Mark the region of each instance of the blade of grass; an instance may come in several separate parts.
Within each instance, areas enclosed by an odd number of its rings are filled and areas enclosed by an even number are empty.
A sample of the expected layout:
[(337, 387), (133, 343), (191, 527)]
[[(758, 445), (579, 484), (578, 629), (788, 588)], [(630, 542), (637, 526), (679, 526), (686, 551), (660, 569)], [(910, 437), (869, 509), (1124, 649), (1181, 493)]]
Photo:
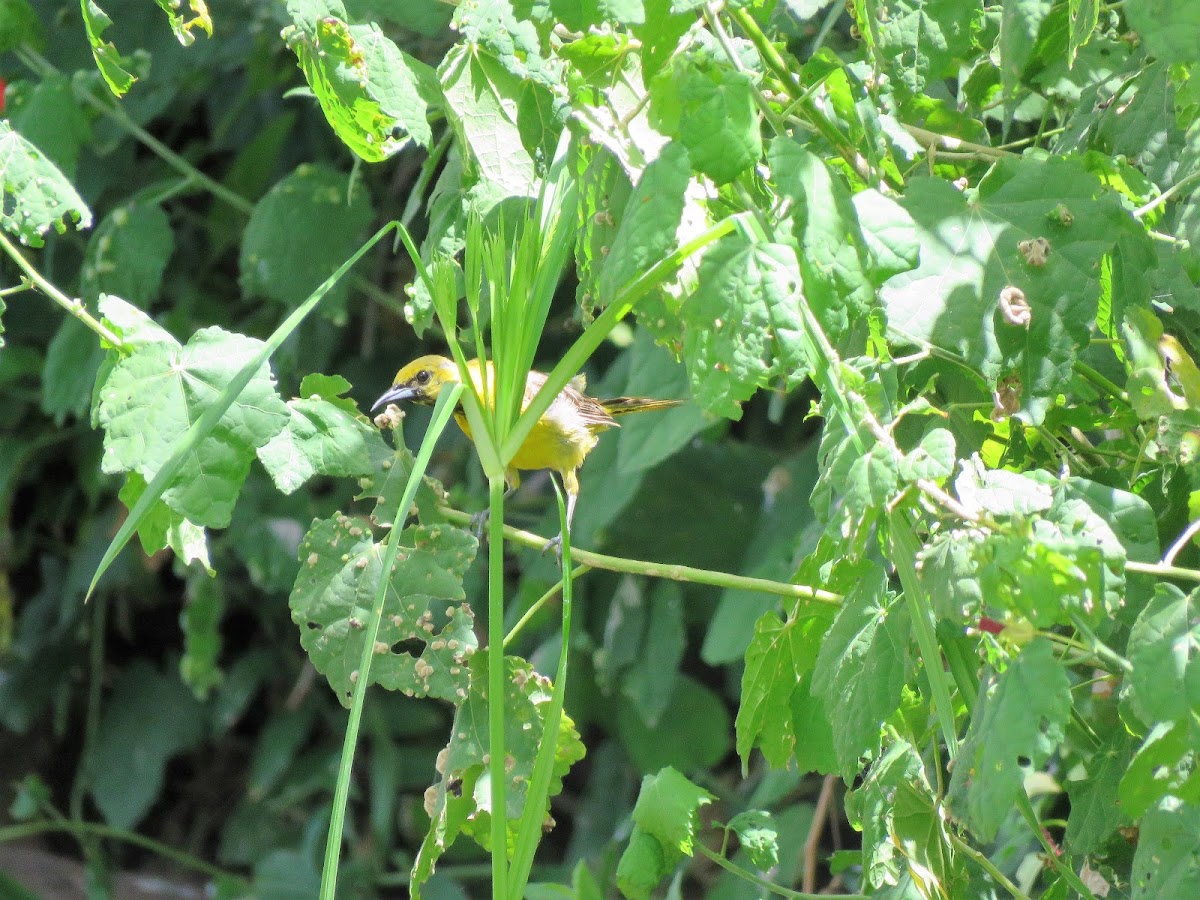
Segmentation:
[(692, 254), (733, 230), (737, 220), (742, 214), (725, 218), (695, 238), (683, 244), (620, 291), (617, 296), (580, 336), (549, 375), (545, 383), (525, 409), (501, 449), (501, 457), (511, 459), (531, 430), (565, 386), (574, 377), (616, 324), (627, 315), (644, 295), (667, 279)]
[(100, 579), (128, 542), (153, 506), (179, 471), (185, 458), (215, 427), (226, 411), (247, 386), (253, 377), (347, 271), (386, 234), (393, 229), (402, 229), (400, 223), (393, 221), (384, 226), (344, 263), (277, 327), (263, 345), (259, 353), (239, 371), (215, 400), (179, 440), (175, 450), (149, 483), (108, 547), (91, 580), (85, 600), (90, 599)]
[(326, 844), (320, 896), (321, 900), (335, 900), (343, 829), (353, 762), (369, 680), (369, 676), (391, 572), (398, 553), (399, 537), (437, 440), (447, 425), (464, 387), (460, 383), (440, 393), (429, 425), (407, 482), (383, 552), (380, 580), (376, 593), (370, 620), (367, 625), (343, 746)]
[(567, 681), (572, 611), (572, 585), (573, 579), (569, 531), (563, 492), (557, 481), (554, 481), (558, 502), (562, 540), (562, 570), (565, 574), (562, 583), (562, 633), (560, 655), (557, 666), (551, 699), (544, 718), (542, 739), (529, 784), (515, 844), (508, 885), (510, 897), (522, 897), (534, 862), (534, 857), (542, 835), (542, 811), (547, 803), (558, 744)]
[(488, 655), (489, 679), (488, 694), (490, 795), (491, 799), (491, 843), (493, 900), (503, 900), (507, 895), (507, 844), (506, 765), (504, 689), (506, 677), (504, 648), (504, 573), (503, 512), (505, 484), (502, 476), (490, 479)]
[(942, 654), (934, 631), (932, 612), (928, 598), (917, 574), (915, 563), (920, 547), (909, 518), (893, 511), (889, 518), (889, 534), (894, 552), (892, 556), (903, 590), (904, 596), (910, 606), (912, 624), (933, 696), (936, 714), (951, 761), (957, 757), (958, 741), (954, 713), (948, 681), (942, 665)]

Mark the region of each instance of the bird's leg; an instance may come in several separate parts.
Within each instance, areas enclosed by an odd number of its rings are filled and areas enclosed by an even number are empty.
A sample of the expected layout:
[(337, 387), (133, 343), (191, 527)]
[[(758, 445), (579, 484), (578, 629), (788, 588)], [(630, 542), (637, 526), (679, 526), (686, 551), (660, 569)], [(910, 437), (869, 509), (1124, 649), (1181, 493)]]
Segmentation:
[[(562, 474), (563, 484), (567, 495), (566, 506), (566, 529), (571, 531), (574, 512), (579, 490), (579, 485), (576, 472), (573, 470)], [(563, 535), (561, 531), (558, 535), (547, 542), (543, 549), (543, 553), (553, 548), (561, 568), (562, 561), (562, 551)]]
[[(483, 540), (484, 533), (490, 516), (490, 507), (472, 515), (470, 522), (471, 530), (479, 541)], [(510, 469), (505, 472), (506, 489), (504, 493), (504, 499), (508, 498), (520, 487), (520, 477), (516, 469)]]

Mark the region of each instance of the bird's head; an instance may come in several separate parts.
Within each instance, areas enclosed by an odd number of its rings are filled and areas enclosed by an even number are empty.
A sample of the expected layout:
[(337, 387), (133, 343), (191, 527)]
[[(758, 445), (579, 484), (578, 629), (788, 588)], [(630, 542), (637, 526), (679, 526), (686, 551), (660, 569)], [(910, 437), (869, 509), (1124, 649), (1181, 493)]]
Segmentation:
[(452, 360), (436, 355), (427, 355), (412, 361), (399, 370), (390, 389), (379, 398), (372, 407), (372, 413), (390, 403), (410, 401), (424, 405), (433, 405), (444, 385), (460, 383), (461, 379), (457, 366)]

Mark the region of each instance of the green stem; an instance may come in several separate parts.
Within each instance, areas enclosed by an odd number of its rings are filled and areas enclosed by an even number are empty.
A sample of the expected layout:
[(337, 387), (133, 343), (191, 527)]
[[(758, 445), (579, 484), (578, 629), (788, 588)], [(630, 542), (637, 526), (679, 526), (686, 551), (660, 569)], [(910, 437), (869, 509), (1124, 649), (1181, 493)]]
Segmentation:
[(336, 900), (337, 880), (345, 815), (355, 752), (366, 696), (370, 683), (370, 673), (391, 575), (399, 549), (399, 537), (438, 438), (448, 423), (462, 391), (462, 385), (456, 384), (440, 393), (429, 428), (426, 432), (388, 535), (381, 562), (379, 585), (376, 589), (373, 608), (363, 636), (364, 641), (354, 685), (350, 713), (345, 733), (326, 844), (320, 894), (321, 900)]
[(892, 561), (896, 567), (911, 614), (911, 619), (933, 697), (935, 710), (951, 762), (955, 759), (958, 751), (958, 741), (953, 707), (949, 687), (943, 667), (941, 653), (933, 626), (933, 612), (916, 570), (915, 561), (920, 548), (908, 516), (894, 511), (889, 517), (888, 530), (893, 549)]
[(983, 854), (953, 833), (948, 833), (949, 839), (956, 849), (973, 861), (988, 874), (1017, 900), (1030, 900), (1029, 896), (1022, 891), (1006, 876)]
[(120, 841), (142, 847), (183, 867), (203, 873), (210, 878), (244, 883), (240, 876), (225, 871), (203, 860), (163, 843), (136, 833), (96, 823), (64, 820), (31, 822), (0, 828), (0, 843), (17, 840), (49, 832), (66, 832), (76, 836), (85, 835)]
[[(512, 867), (509, 874), (509, 895), (514, 898), (524, 897), (535, 854), (543, 831), (543, 810), (548, 809), (550, 788), (557, 751), (568, 677), (568, 667), (573, 608), (573, 573), (562, 579), (563, 604), (562, 609), (561, 645), (551, 698), (544, 715), (542, 737), (529, 783), (514, 850)], [(564, 572), (570, 573), (572, 558), (569, 529), (563, 490), (555, 483), (559, 509), (561, 544), (561, 562)]]
[[(86, 82), (75, 81), (73, 86), (76, 97), (116, 123), (131, 134), (165, 163), (189, 180), (202, 185), (217, 197), (248, 216), (253, 209), (254, 204), (209, 177), (135, 123), (113, 99), (102, 100), (86, 89)], [(23, 61), (33, 70), (43, 77), (49, 74), (57, 74), (58, 70), (47, 60), (26, 44), (20, 50)]]
[(1049, 840), (1042, 825), (1038, 819), (1027, 794), (1022, 789), (1017, 795), (1017, 806), (1043, 848), (1048, 862), (1068, 884), (1086, 900), (1098, 900), (1074, 871), (1072, 867), (1065, 864), (1059, 854), (1059, 849), (1053, 846)]
[[(792, 584), (679, 565), (658, 563), (605, 555), (589, 551), (574, 549), (573, 559), (591, 568), (667, 579), (677, 581), (753, 591), (840, 607), (843, 595), (806, 585)], [(546, 543), (547, 538), (506, 525), (501, 533), (511, 541), (540, 550)], [(458, 524), (470, 525), (471, 514), (447, 507), (440, 507), (439, 511), (447, 520)]]
[(66, 311), (115, 348), (123, 351), (125, 347), (124, 342), (104, 325), (90, 314), (81, 299), (69, 297), (38, 272), (25, 258), (14, 244), (10, 242), (4, 234), (0, 231), (0, 246), (30, 281)]
[(804, 119), (833, 147), (860, 177), (869, 182), (873, 180), (866, 160), (853, 145), (813, 102), (774, 46), (765, 35), (745, 7), (726, 11), (753, 44), (766, 65), (782, 83), (787, 93), (797, 102)]
[(1117, 385), (1092, 367), (1080, 361), (1076, 361), (1073, 365), (1073, 369), (1080, 375), (1114, 399), (1120, 400), (1125, 405), (1129, 404), (1128, 394)]
[[(92, 759), (97, 738), (101, 707), (104, 666), (109, 598), (108, 594), (100, 594), (93, 605), (89, 655), (89, 678), (85, 716), (83, 744), (69, 799), (68, 811), (71, 821), (81, 824), (85, 823), (83, 807), (85, 794), (90, 789), (92, 781)], [(80, 839), (85, 857), (90, 861), (98, 857), (100, 849), (96, 835), (75, 835)]]
[[(510, 630), (503, 640), (506, 650), (514, 639), (544, 606), (550, 602), (563, 590), (566, 578), (560, 580), (535, 601)], [(570, 578), (572, 581), (589, 571), (591, 567), (582, 564), (572, 569)]]
[(489, 478), (489, 542), (488, 685), (489, 761), (491, 812), (491, 849), (493, 900), (503, 900), (508, 894), (507, 869), (507, 824), (505, 748), (505, 720), (504, 687), (506, 680), (504, 649), (504, 569), (503, 518), (505, 483), (502, 476)]
[(1158, 196), (1133, 212), (1134, 217), (1141, 218), (1167, 202), (1176, 195), (1186, 186), (1200, 179), (1200, 172), (1195, 172), (1182, 179)]
[(1078, 613), (1072, 612), (1071, 616), (1072, 622), (1077, 631), (1084, 635), (1089, 643), (1088, 649), (1098, 657), (1113, 666), (1119, 671), (1127, 674), (1133, 671), (1134, 665), (1110, 648), (1097, 636)]
[[(696, 851), (723, 869), (737, 877), (745, 880), (771, 893), (793, 900), (828, 900), (829, 895), (798, 892), (773, 883), (766, 879), (737, 865), (722, 855), (710, 849), (702, 842), (697, 841), (694, 845)], [(860, 897), (865, 895), (857, 894), (840, 894), (839, 897)]]

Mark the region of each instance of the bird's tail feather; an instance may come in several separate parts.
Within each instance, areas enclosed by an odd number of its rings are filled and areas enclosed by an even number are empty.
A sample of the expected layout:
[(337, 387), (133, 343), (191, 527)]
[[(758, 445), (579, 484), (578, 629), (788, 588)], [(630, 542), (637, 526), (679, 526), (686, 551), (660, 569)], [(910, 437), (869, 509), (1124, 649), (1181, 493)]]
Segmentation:
[(628, 397), (618, 397), (618, 398), (599, 400), (600, 405), (613, 417), (631, 413), (667, 409), (681, 405), (685, 401), (678, 399), (663, 399)]

